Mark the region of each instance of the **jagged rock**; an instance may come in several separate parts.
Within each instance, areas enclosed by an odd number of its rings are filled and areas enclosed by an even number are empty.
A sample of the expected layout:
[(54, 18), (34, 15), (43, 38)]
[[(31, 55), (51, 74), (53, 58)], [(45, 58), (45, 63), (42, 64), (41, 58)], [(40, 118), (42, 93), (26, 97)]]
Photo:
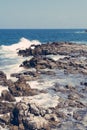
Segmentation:
[[(81, 121), (87, 124), (87, 109), (82, 109), (84, 110), (76, 110), (73, 114), (73, 116), (76, 120)], [(86, 126), (87, 126), (87, 125), (86, 124)]]
[(14, 104), (13, 103), (1, 102), (0, 103), (0, 114), (5, 114), (11, 112), (14, 107)]
[(50, 130), (49, 124), (47, 120), (39, 116), (35, 116), (35, 117), (30, 116), (29, 118), (27, 117), (28, 118), (23, 118), (23, 124), (25, 128), (25, 130), (35, 130), (35, 129), (39, 130), (43, 129), (46, 130)]
[(20, 96), (32, 96), (37, 94), (40, 92), (36, 89), (31, 89), (29, 84), (25, 82), (27, 81), (24, 79), (26, 78), (22, 77), (20, 78), (15, 82), (14, 83), (10, 81), (8, 88), (11, 94), (17, 97)]
[(34, 80), (38, 78), (40, 74), (38, 72), (34, 71), (24, 71), (26, 72), (18, 73), (14, 73), (10, 75), (13, 77), (14, 77), (22, 79), (26, 81)]
[(51, 59), (46, 57), (40, 57), (42, 56), (38, 57), (34, 57), (29, 61), (24, 61), (22, 65), (23, 67), (30, 68), (32, 67), (38, 69), (36, 70), (48, 68), (51, 69), (56, 67), (56, 61), (55, 61)]
[(18, 126), (20, 125), (18, 124), (22, 124), (22, 119), (25, 115), (27, 118), (28, 114), (27, 116), (29, 108), (29, 107), (26, 103), (20, 102), (18, 103), (17, 103), (12, 111), (11, 116), (11, 124)]
[(5, 86), (7, 86), (7, 78), (5, 73), (1, 71), (0, 72), (0, 85)]
[(12, 102), (16, 101), (14, 96), (8, 91), (7, 90), (3, 90), (1, 94), (1, 98), (4, 100), (11, 102)]
[(3, 124), (8, 125), (10, 122), (10, 113), (6, 113), (8, 114), (5, 114), (1, 116), (0, 117), (0, 123)]
[(0, 71), (0, 81), (2, 79), (6, 79), (6, 74), (4, 72)]
[(30, 113), (34, 114), (36, 116), (43, 116), (48, 112), (46, 110), (41, 107), (40, 107), (33, 103), (30, 103), (29, 105), (29, 109)]
[(80, 95), (76, 93), (72, 93), (68, 95), (68, 99), (75, 100), (80, 98)]
[(10, 126), (10, 130), (19, 130), (18, 127), (19, 126)]

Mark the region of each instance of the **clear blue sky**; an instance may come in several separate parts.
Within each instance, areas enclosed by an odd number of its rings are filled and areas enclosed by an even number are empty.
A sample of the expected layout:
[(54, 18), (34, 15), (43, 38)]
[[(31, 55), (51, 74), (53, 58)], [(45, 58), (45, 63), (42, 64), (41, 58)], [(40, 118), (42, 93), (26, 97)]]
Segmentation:
[(87, 28), (87, 0), (0, 0), (0, 28)]

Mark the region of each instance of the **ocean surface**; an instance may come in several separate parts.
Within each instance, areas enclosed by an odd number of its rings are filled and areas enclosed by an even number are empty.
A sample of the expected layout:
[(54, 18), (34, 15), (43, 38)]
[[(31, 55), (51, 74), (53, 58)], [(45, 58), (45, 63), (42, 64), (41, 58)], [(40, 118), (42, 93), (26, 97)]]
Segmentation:
[(59, 41), (63, 42), (63, 41), (76, 43), (83, 44), (87, 44), (87, 32), (85, 32), (85, 29), (1, 29), (0, 32), (0, 70), (4, 71), (7, 75), (9, 79), (10, 75), (10, 74), (16, 72), (21, 71), (24, 69), (18, 66), (27, 58), (24, 58), (17, 55), (17, 51), (20, 49), (24, 49), (29, 47), (30, 45), (35, 44), (44, 44), (48, 42), (52, 42), (56, 41), (61, 42)]
[(64, 41), (73, 42), (77, 42), (81, 43), (82, 42), (87, 43), (87, 32), (85, 32), (85, 29), (4, 29), (0, 30), (0, 45), (9, 45), (19, 42), (19, 40), (23, 37), (29, 40), (38, 40), (42, 43), (57, 41)]

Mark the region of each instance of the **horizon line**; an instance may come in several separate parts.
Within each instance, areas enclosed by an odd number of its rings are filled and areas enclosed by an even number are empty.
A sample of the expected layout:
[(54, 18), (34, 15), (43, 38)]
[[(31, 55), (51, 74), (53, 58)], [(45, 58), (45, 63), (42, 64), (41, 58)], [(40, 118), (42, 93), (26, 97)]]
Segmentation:
[(47, 29), (52, 30), (65, 29), (87, 29), (87, 28), (0, 28), (0, 30), (6, 30), (7, 29), (12, 30), (10, 29), (14, 30), (18, 30), (16, 29), (21, 30), (30, 30), (28, 29), (33, 30), (38, 30), (36, 29), (41, 30), (49, 30)]

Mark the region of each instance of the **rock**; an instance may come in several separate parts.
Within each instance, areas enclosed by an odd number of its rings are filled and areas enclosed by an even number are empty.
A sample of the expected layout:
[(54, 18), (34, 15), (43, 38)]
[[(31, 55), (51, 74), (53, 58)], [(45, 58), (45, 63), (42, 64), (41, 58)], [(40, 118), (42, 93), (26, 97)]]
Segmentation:
[(68, 99), (75, 100), (80, 98), (80, 95), (76, 93), (72, 93), (68, 95)]
[(37, 94), (40, 92), (36, 89), (31, 89), (29, 84), (27, 82), (26, 84), (26, 79), (23, 77), (20, 78), (15, 82), (14, 83), (10, 81), (8, 88), (11, 94), (17, 97), (20, 96), (32, 96)]
[(11, 74), (12, 77), (21, 78), (27, 81), (28, 80), (36, 78), (39, 76), (39, 73), (35, 71), (24, 71), (26, 72), (19, 73), (15, 73)]
[(5, 86), (7, 86), (7, 78), (5, 73), (1, 71), (0, 72), (0, 85)]
[(74, 119), (78, 120), (79, 121), (83, 121), (85, 123), (86, 122), (87, 124), (87, 109), (82, 109), (84, 110), (76, 110), (73, 114)]
[(10, 126), (10, 130), (19, 130), (18, 127), (19, 126)]
[(40, 112), (39, 109), (37, 111), (36, 105), (32, 104), (29, 105), (25, 103), (22, 102), (18, 103), (17, 103), (13, 110), (11, 114), (11, 124), (16, 125), (14, 126), (18, 126), (25, 130), (31, 129), (29, 130), (38, 129), (46, 129), (47, 128), (49, 123), (48, 122), (46, 119), (40, 116), (38, 116)]
[(32, 118), (32, 116), (31, 116), (28, 118), (23, 119), (23, 124), (26, 130), (30, 129), (31, 130), (35, 130), (35, 129), (39, 130), (44, 129), (46, 130), (50, 130), (50, 128), (48, 124), (48, 121), (45, 119), (39, 116), (36, 116)]
[(5, 114), (11, 112), (14, 107), (14, 104), (13, 103), (1, 102), (0, 103), (0, 114)]
[(22, 125), (24, 124), (19, 124), (19, 125), (18, 129), (21, 130), (25, 130), (24, 126)]
[(67, 121), (60, 123), (60, 124), (57, 128), (57, 130), (84, 130), (82, 129), (86, 130), (84, 126), (83, 125), (83, 124), (76, 122), (68, 121)]
[(0, 71), (0, 81), (2, 79), (6, 79), (6, 74), (4, 72)]
[(55, 75), (55, 72), (53, 71), (44, 71), (46, 70), (42, 71), (40, 69), (39, 73), (41, 74), (48, 75)]
[(21, 79), (20, 79), (16, 82), (15, 83), (15, 87), (17, 91), (21, 92), (23, 96), (25, 96), (29, 95), (30, 89), (31, 89), (29, 85), (30, 84), (27, 84), (25, 80)]
[(41, 107), (39, 109), (39, 105), (38, 107), (35, 103), (30, 103), (29, 105), (29, 109), (30, 113), (34, 114), (36, 116), (43, 116), (48, 112), (46, 110)]
[(1, 94), (1, 98), (4, 100), (11, 102), (12, 102), (16, 101), (14, 96), (8, 91), (7, 90), (3, 90)]
[(46, 57), (40, 57), (42, 56), (38, 57), (34, 57), (29, 61), (24, 61), (22, 65), (23, 67), (28, 68), (36, 68), (38, 70), (47, 68), (51, 69), (56, 67), (56, 61), (55, 61), (51, 59)]
[(29, 109), (30, 113), (34, 114), (35, 116), (39, 116), (40, 115), (40, 111), (38, 107), (33, 103), (34, 104), (29, 104)]
[(10, 113), (6, 113), (8, 114), (5, 114), (1, 116), (0, 117), (0, 123), (3, 124), (8, 125), (10, 122)]
[(18, 126), (20, 125), (18, 124), (22, 124), (22, 119), (25, 115), (27, 117), (28, 112), (29, 108), (28, 105), (24, 104), (26, 103), (20, 102), (16, 104), (12, 111), (11, 116), (11, 122), (10, 120), (11, 124)]
[(64, 87), (71, 90), (73, 90), (74, 89), (75, 91), (75, 87), (73, 87), (73, 86), (69, 84)]

